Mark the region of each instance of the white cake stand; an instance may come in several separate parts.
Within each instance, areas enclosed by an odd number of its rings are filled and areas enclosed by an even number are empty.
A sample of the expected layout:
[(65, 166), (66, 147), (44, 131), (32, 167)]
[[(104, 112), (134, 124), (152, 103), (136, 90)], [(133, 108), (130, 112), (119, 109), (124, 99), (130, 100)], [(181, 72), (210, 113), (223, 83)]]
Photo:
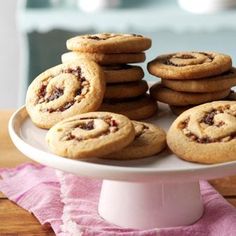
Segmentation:
[[(143, 229), (180, 226), (192, 224), (202, 216), (203, 208), (199, 186), (199, 180), (216, 178), (236, 174), (236, 161), (227, 163), (210, 165), (196, 164), (183, 161), (167, 150), (159, 155), (140, 160), (130, 161), (121, 161), (101, 160), (95, 159), (88, 161), (79, 161), (67, 159), (50, 153), (45, 142), (45, 135), (47, 131), (40, 129), (33, 125), (24, 107), (14, 113), (9, 122), (9, 132), (12, 139), (17, 148), (28, 157), (42, 164), (58, 169), (78, 175), (104, 179), (102, 187), (98, 211), (103, 218), (119, 226)], [(168, 129), (169, 125), (175, 118), (169, 111), (166, 105), (161, 105), (158, 116), (148, 121), (159, 125), (165, 129)]]

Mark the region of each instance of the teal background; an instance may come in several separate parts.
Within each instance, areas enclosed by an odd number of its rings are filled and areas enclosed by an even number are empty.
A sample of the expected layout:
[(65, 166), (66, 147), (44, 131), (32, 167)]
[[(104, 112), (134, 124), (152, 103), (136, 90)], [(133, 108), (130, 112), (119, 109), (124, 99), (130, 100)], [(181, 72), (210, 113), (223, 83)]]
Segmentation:
[[(212, 50), (226, 53), (231, 55), (234, 61), (236, 60), (236, 10), (233, 9), (214, 14), (196, 15), (192, 14), (180, 9), (175, 0), (150, 0), (146, 1), (138, 0), (124, 0), (119, 8), (93, 13), (85, 13), (79, 10), (75, 3), (63, 1), (56, 7), (52, 7), (49, 1), (39, 1), (29, 0), (19, 5), (18, 11), (19, 29), (20, 30), (24, 47), (21, 48), (22, 59), (21, 76), (19, 104), (23, 104), (27, 86), (38, 74), (51, 67), (60, 63), (61, 54), (67, 51), (65, 45), (66, 39), (78, 34), (102, 32), (125, 32), (143, 34), (152, 38), (153, 42), (152, 48), (147, 51), (147, 61), (141, 65), (146, 70), (146, 62), (152, 59), (159, 54), (177, 51), (192, 50)], [(146, 73), (146, 80), (154, 80), (157, 79)]]

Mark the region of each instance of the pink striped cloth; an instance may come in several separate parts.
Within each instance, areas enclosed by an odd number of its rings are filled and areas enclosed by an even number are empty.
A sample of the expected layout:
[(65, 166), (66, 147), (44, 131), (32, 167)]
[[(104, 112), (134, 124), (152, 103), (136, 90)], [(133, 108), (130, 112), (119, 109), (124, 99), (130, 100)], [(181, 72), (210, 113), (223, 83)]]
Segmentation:
[(223, 197), (218, 193), (206, 182), (201, 182), (201, 191), (204, 203), (205, 211), (203, 217), (197, 222), (191, 226), (144, 230), (145, 231), (117, 227), (105, 221), (98, 215), (97, 208), (101, 185), (101, 181), (75, 176), (46, 167), (40, 165), (30, 164), (25, 164), (13, 169), (0, 169), (0, 191), (4, 193), (8, 198), (35, 215), (41, 224), (50, 224), (56, 235), (61, 236), (155, 236), (236, 236), (236, 212), (235, 208), (225, 201)]

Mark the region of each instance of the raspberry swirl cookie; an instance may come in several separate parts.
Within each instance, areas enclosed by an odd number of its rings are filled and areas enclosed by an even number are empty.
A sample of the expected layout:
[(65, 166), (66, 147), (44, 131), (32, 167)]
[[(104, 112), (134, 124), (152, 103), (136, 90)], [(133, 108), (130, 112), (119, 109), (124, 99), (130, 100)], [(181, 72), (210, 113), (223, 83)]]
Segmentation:
[(146, 95), (134, 98), (129, 98), (124, 100), (122, 99), (104, 99), (104, 100), (99, 110), (113, 112), (125, 115), (126, 116), (133, 120), (141, 120), (146, 119), (154, 115), (158, 110), (158, 103), (152, 99), (150, 97), (147, 93)]
[(131, 82), (135, 81), (139, 81), (144, 77), (144, 73), (143, 69), (139, 66), (123, 65), (117, 65), (115, 66), (106, 66), (108, 67), (103, 66), (106, 82), (110, 84), (113, 83)]
[(223, 73), (231, 69), (232, 65), (231, 57), (227, 55), (219, 53), (213, 52), (180, 52), (176, 53), (158, 56), (157, 58), (152, 61), (148, 63), (148, 71), (152, 74), (161, 78), (166, 79), (181, 79), (179, 80), (188, 79), (196, 79), (208, 77), (218, 75)]
[(102, 34), (84, 35), (78, 36), (67, 40), (67, 49), (74, 51), (94, 53), (135, 53), (145, 51), (151, 47), (151, 39), (141, 35), (133, 34), (127, 34), (105, 33), (100, 33)]
[(120, 64), (135, 63), (144, 62), (146, 58), (145, 53), (142, 52), (138, 53), (127, 53), (113, 54), (95, 53), (91, 53), (79, 52), (75, 51), (73, 52), (69, 52), (62, 54), (61, 59), (63, 64), (64, 63), (74, 60), (81, 59), (88, 59), (96, 62), (100, 65), (109, 65)]
[(103, 158), (110, 159), (125, 160), (138, 159), (151, 156), (160, 152), (165, 148), (166, 144), (166, 136), (165, 131), (158, 127), (149, 123), (148, 123), (133, 121), (133, 123), (135, 130), (135, 138), (133, 142), (131, 144), (117, 152), (109, 154)]
[(141, 95), (144, 95), (148, 89), (148, 85), (146, 81), (144, 80), (140, 80), (142, 81), (123, 83), (111, 84), (107, 84), (106, 89), (104, 96), (104, 98), (109, 99), (123, 99), (128, 98), (137, 97)]
[(134, 140), (135, 132), (132, 122), (126, 116), (105, 112), (91, 112), (71, 117), (66, 119), (58, 123), (49, 130), (46, 136), (46, 140), (49, 148), (52, 152), (58, 155), (73, 159), (83, 159), (95, 157), (101, 157), (108, 154), (123, 148), (128, 145)]
[(200, 79), (194, 80), (176, 80), (162, 79), (162, 84), (166, 87), (167, 87), (176, 91), (184, 92), (205, 93), (213, 92), (231, 88), (231, 87), (236, 85), (236, 68), (232, 68), (232, 69), (222, 74), (217, 76)]
[(102, 102), (105, 89), (104, 75), (102, 69), (94, 62), (86, 60), (77, 61), (56, 66), (39, 75), (31, 84), (28, 89), (26, 97), (26, 108), (32, 120), (38, 127), (47, 129), (63, 119), (74, 115), (91, 111), (97, 110)]
[(219, 101), (201, 105), (190, 109), (181, 114), (173, 123), (170, 128), (167, 135), (167, 143), (170, 149), (179, 157), (188, 161), (203, 163), (218, 163), (236, 160), (236, 102), (228, 101)]
[(219, 91), (208, 93), (198, 93), (182, 92), (178, 92), (171, 89), (165, 87), (160, 83), (155, 83), (150, 89), (150, 93), (152, 97), (153, 98), (158, 101), (169, 104), (170, 105), (178, 106), (197, 105), (203, 103), (212, 101), (222, 99), (228, 96), (230, 92), (230, 89), (227, 89)]

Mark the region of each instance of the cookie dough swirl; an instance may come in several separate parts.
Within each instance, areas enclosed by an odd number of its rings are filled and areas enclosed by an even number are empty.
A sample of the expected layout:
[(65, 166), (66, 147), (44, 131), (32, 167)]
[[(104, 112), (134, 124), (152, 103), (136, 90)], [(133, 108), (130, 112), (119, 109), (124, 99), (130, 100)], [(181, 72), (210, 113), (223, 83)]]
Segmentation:
[(27, 110), (33, 122), (40, 127), (45, 128), (49, 128), (60, 120), (74, 115), (95, 110), (100, 106), (103, 97), (105, 84), (103, 77), (103, 73), (99, 67), (95, 63), (84, 60), (60, 65), (50, 69), (38, 76), (31, 84), (27, 92), (26, 104)]
[(118, 115), (113, 113), (101, 112), (92, 112), (76, 116), (66, 119), (52, 127), (49, 131), (46, 138), (48, 144), (51, 151), (59, 155), (66, 156), (66, 157), (76, 159), (94, 157), (99, 157), (106, 154), (118, 149), (119, 150), (133, 141), (135, 133), (133, 126), (130, 120), (122, 115)]
[(182, 67), (190, 65), (197, 65), (205, 63), (210, 63), (213, 61), (214, 57), (213, 55), (209, 53), (199, 52), (194, 52), (186, 53), (182, 52), (184, 53), (177, 53), (170, 56), (166, 58), (165, 64), (170, 65), (177, 67)]
[(118, 125), (116, 121), (110, 116), (107, 116), (103, 117), (86, 117), (75, 119), (70, 120), (66, 122), (64, 122), (64, 127), (61, 139), (63, 141), (68, 141), (75, 140), (79, 142), (82, 141), (86, 141), (84, 140), (99, 138), (100, 136), (104, 136), (118, 131)]
[(186, 111), (179, 116), (172, 125), (168, 133), (167, 139), (169, 147), (179, 156), (187, 160), (205, 163), (214, 163), (233, 160), (236, 160), (236, 103), (228, 101), (221, 101), (219, 102), (215, 102), (204, 104)]
[(103, 53), (107, 54), (122, 53), (139, 53), (145, 51), (151, 47), (151, 39), (141, 35), (133, 34), (126, 34), (106, 33), (102, 33), (100, 34), (82, 35), (74, 37), (68, 40), (66, 44), (68, 50), (83, 52), (88, 53)]
[(102, 34), (86, 35), (82, 37), (85, 39), (100, 40), (107, 40), (112, 38), (121, 37), (121, 36), (124, 37), (143, 37), (142, 35), (132, 34), (120, 34), (108, 33), (104, 33)]
[(89, 91), (90, 84), (88, 80), (87, 80), (81, 75), (81, 71), (80, 67), (76, 67), (60, 71), (61, 72), (53, 77), (50, 77), (43, 81), (37, 95), (38, 95), (38, 100), (35, 101), (35, 105), (41, 105), (40, 111), (50, 112), (49, 113), (62, 111), (62, 112), (74, 105), (75, 102), (80, 102), (86, 95)]
[(236, 104), (231, 107), (230, 105), (220, 106), (216, 108), (213, 108), (207, 111), (199, 113), (198, 112), (194, 113), (185, 120), (180, 123), (180, 127), (185, 135), (193, 141), (200, 143), (226, 142), (236, 138)]
[(218, 75), (230, 70), (232, 66), (232, 62), (230, 56), (224, 54), (213, 52), (177, 52), (179, 53), (168, 54), (159, 56), (152, 61), (148, 63), (148, 71), (152, 74), (161, 78), (166, 79), (177, 79), (181, 80), (186, 79), (196, 79), (208, 77)]

